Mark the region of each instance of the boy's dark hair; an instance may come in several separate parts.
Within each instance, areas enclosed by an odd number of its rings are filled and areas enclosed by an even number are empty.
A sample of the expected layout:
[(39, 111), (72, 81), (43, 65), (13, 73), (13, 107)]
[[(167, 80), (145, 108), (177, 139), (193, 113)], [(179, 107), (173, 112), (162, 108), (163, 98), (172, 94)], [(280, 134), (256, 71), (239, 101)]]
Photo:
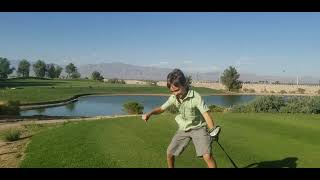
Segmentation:
[(167, 79), (167, 87), (170, 88), (172, 84), (175, 86), (179, 87), (180, 86), (184, 87), (188, 87), (185, 76), (184, 76), (183, 72), (179, 69), (174, 69), (173, 71), (168, 74)]

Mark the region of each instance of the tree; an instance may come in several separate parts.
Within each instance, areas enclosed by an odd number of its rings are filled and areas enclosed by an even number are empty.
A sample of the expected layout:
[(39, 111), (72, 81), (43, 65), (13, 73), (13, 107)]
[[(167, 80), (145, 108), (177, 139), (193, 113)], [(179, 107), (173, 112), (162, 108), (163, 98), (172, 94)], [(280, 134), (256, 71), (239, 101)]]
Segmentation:
[(52, 79), (56, 77), (56, 70), (54, 64), (47, 64), (46, 69), (46, 75), (48, 78), (52, 78)]
[(15, 70), (14, 68), (10, 68), (10, 62), (5, 58), (0, 57), (0, 79), (7, 79), (9, 74), (10, 74)]
[(30, 67), (30, 63), (26, 60), (24, 59), (19, 62), (19, 63), (17, 72), (18, 76), (27, 77), (29, 77)]
[(229, 66), (229, 68), (224, 71), (222, 76), (221, 77), (222, 84), (223, 84), (227, 87), (228, 91), (232, 90), (236, 90), (241, 88), (242, 86), (241, 84), (242, 82), (238, 80), (240, 76), (235, 68), (231, 66)]
[(59, 78), (62, 72), (63, 68), (57, 65), (55, 69), (55, 78)]
[(35, 76), (40, 78), (44, 78), (45, 77), (46, 69), (46, 63), (40, 60), (39, 60), (34, 64), (33, 65), (33, 71), (35, 72)]
[(76, 66), (72, 63), (69, 63), (65, 68), (66, 73), (68, 74), (68, 77), (72, 77), (70, 76), (77, 71), (77, 70)]
[(77, 72), (72, 73), (71, 76), (72, 79), (80, 78), (81, 76), (81, 74), (80, 73), (76, 71)]
[(102, 75), (99, 73), (101, 72), (95, 71), (92, 73), (92, 79), (95, 80), (102, 81), (104, 79)]

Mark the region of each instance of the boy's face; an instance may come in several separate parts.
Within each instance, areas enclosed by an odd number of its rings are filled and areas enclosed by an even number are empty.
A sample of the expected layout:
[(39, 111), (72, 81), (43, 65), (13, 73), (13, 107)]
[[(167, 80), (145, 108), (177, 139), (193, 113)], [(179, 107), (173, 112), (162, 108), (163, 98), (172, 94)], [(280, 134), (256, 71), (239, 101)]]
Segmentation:
[(177, 98), (182, 99), (186, 93), (186, 88), (184, 87), (178, 86), (180, 87), (175, 86), (172, 84), (170, 88), (171, 93), (177, 97)]

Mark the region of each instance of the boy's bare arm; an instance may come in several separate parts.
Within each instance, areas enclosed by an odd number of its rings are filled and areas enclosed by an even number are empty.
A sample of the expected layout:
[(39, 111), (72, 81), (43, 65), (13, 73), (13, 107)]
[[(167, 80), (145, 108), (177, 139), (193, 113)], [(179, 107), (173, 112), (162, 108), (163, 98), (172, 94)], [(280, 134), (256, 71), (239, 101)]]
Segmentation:
[(158, 107), (154, 109), (150, 112), (146, 114), (150, 116), (153, 115), (162, 113), (166, 110), (163, 110), (159, 107)]
[(164, 112), (166, 110), (163, 110), (159, 107), (158, 107), (154, 109), (148, 113), (145, 114), (144, 120), (146, 121), (151, 117), (149, 116), (154, 115), (159, 114)]
[(209, 130), (213, 128), (214, 128), (214, 122), (209, 113), (207, 112), (205, 112), (202, 114), (207, 124)]

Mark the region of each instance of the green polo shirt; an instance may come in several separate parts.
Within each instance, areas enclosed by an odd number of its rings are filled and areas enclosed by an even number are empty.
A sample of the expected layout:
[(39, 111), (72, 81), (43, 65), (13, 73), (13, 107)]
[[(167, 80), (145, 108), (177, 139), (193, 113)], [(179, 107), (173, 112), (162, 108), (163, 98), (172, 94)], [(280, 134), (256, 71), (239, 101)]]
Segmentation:
[(175, 118), (176, 121), (179, 127), (179, 130), (183, 130), (186, 131), (192, 129), (196, 129), (203, 126), (206, 126), (206, 123), (202, 115), (202, 113), (203, 113), (209, 110), (209, 109), (203, 100), (199, 93), (191, 89), (190, 88), (187, 94), (184, 99), (180, 99), (181, 104), (178, 101), (175, 95), (171, 95), (168, 99), (161, 107), (162, 110), (166, 110), (169, 106), (174, 105), (179, 109), (179, 113)]

